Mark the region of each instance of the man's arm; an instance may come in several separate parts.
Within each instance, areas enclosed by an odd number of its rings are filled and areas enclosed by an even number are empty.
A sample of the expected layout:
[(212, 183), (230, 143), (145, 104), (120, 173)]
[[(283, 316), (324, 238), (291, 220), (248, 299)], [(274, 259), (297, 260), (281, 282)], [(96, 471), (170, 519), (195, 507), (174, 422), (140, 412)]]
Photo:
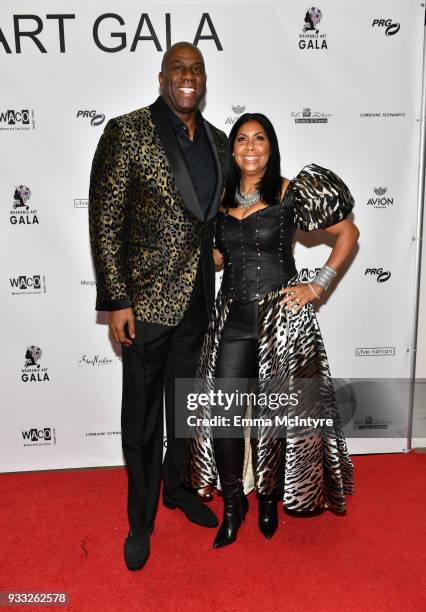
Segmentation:
[(110, 327), (115, 340), (129, 344), (124, 332), (124, 325), (128, 323), (130, 336), (134, 338), (134, 320), (127, 285), (125, 269), (125, 256), (128, 214), (127, 207), (130, 175), (129, 170), (129, 154), (119, 125), (116, 120), (111, 120), (107, 125), (96, 149), (91, 172), (89, 196), (89, 225), (91, 246), (96, 276), (97, 296), (95, 309), (110, 311)]

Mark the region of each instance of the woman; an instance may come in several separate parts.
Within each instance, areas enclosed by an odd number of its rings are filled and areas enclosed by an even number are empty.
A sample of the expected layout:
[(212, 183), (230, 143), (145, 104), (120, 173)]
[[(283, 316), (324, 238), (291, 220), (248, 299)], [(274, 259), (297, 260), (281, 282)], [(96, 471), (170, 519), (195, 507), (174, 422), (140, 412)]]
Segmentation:
[[(319, 328), (311, 302), (321, 297), (353, 249), (359, 234), (354, 224), (346, 218), (353, 206), (353, 198), (343, 181), (332, 172), (313, 164), (307, 166), (291, 181), (281, 178), (279, 146), (273, 126), (263, 114), (244, 114), (233, 126), (228, 140), (226, 185), (215, 229), (215, 263), (224, 265), (222, 284), (216, 300), (215, 313), (204, 342), (197, 378), (197, 391), (230, 393), (237, 390), (250, 391), (252, 381), (257, 380), (256, 399), (284, 389), (298, 401), (286, 404), (284, 411), (287, 417), (322, 417), (331, 419), (331, 425), (293, 426), (265, 418), (271, 415), (271, 404), (250, 407), (256, 425), (251, 433), (255, 486), (259, 501), (259, 529), (270, 539), (278, 526), (277, 501), (282, 498), (284, 507), (299, 512), (328, 508), (337, 512), (345, 511), (345, 495), (353, 491), (353, 467), (349, 457), (338, 417), (328, 363)], [(220, 482), (224, 504), (224, 517), (214, 542), (214, 547), (226, 546), (234, 541), (248, 508), (242, 481), (245, 447), (244, 428), (238, 418), (245, 415), (248, 407), (235, 400), (221, 412), (217, 405), (199, 406), (196, 413), (199, 420), (191, 441), (186, 483), (198, 490)], [(306, 231), (322, 229), (335, 238), (334, 249), (312, 283), (299, 284), (293, 256), (293, 239), (297, 228)], [(220, 413), (234, 424), (232, 431), (222, 421), (222, 429), (212, 425), (211, 417)]]

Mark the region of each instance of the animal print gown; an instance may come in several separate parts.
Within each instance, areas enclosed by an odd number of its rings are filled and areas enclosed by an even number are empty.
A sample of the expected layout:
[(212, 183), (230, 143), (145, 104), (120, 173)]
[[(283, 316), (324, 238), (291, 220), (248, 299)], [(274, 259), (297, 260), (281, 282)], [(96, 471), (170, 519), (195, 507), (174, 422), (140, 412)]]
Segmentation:
[[(268, 425), (265, 416), (272, 414), (268, 406), (256, 407), (257, 426), (246, 432), (246, 450), (251, 447), (255, 489), (260, 493), (279, 495), (287, 509), (300, 512), (328, 508), (336, 512), (345, 512), (345, 494), (353, 493), (353, 466), (348, 453), (340, 422), (327, 358), (319, 326), (312, 306), (309, 302), (296, 314), (280, 304), (282, 287), (297, 284), (298, 280), (292, 252), (292, 243), (296, 228), (307, 231), (331, 226), (345, 218), (353, 208), (353, 198), (343, 181), (331, 171), (310, 163), (291, 181), (281, 203), (254, 213), (244, 219), (244, 236), (241, 230), (241, 247), (256, 250), (261, 263), (272, 241), (262, 244), (261, 236), (268, 222), (278, 233), (275, 262), (279, 269), (280, 282), (265, 293), (259, 290), (258, 276), (248, 284), (249, 299), (256, 295), (258, 307), (258, 381), (257, 394), (283, 390), (299, 392), (303, 386), (302, 399), (297, 406), (286, 407), (286, 417), (307, 417), (328, 419), (333, 425), (311, 426)], [(234, 264), (240, 255), (233, 252), (236, 248), (235, 232), (240, 231), (241, 221), (219, 212), (216, 222), (215, 240), (224, 257), (224, 274), (215, 304), (215, 311), (204, 340), (196, 381), (196, 393), (208, 393), (215, 389), (215, 366), (222, 333), (233, 298), (243, 301), (247, 296), (236, 291), (240, 274), (250, 276), (250, 271), (236, 270)], [(185, 484), (196, 489), (218, 483), (212, 439), (212, 426), (204, 424), (193, 428), (189, 446), (188, 462), (184, 477)], [(214, 413), (211, 406), (197, 406), (196, 417), (210, 419)]]

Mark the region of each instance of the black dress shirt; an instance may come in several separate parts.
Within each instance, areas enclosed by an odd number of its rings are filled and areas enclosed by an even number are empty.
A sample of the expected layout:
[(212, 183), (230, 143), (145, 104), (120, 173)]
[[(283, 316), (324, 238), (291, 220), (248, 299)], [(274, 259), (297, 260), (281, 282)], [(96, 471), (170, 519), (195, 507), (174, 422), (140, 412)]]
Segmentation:
[(196, 125), (193, 142), (190, 140), (188, 128), (173, 111), (165, 101), (164, 103), (172, 126), (175, 132), (189, 171), (202, 213), (205, 217), (210, 206), (215, 190), (217, 178), (216, 171), (216, 167), (212, 151), (204, 126), (203, 119), (201, 113), (197, 110), (196, 119)]

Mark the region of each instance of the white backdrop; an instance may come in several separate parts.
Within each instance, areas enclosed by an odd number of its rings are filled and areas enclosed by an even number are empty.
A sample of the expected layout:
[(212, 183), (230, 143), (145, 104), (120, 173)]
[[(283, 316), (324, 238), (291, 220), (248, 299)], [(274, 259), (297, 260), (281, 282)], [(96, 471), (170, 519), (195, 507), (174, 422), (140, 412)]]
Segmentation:
[[(356, 200), (354, 219), (361, 232), (358, 252), (337, 287), (318, 314), (334, 376), (343, 379), (377, 377), (407, 379), (410, 371), (410, 330), (414, 284), (414, 241), (416, 219), (424, 9), (418, 1), (379, 0), (366, 4), (339, 0), (321, 0), (318, 32), (304, 31), (306, 5), (299, 0), (209, 1), (194, 0), (144, 3), (133, 1), (36, 1), (3, 0), (0, 9), (1, 100), (0, 105), (1, 171), (0, 175), (1, 225), (1, 319), (3, 324), (0, 385), (2, 442), (0, 471), (121, 464), (120, 436), (121, 362), (109, 337), (104, 317), (94, 312), (95, 292), (88, 237), (87, 200), (90, 167), (96, 144), (108, 119), (151, 103), (158, 95), (157, 75), (166, 43), (197, 38), (206, 61), (209, 82), (204, 114), (212, 123), (228, 132), (241, 110), (264, 113), (272, 119), (280, 139), (283, 175), (291, 177), (310, 161), (331, 168), (346, 180)], [(351, 452), (402, 451), (406, 445), (403, 428), (408, 416), (408, 393), (403, 392), (396, 410), (383, 417), (389, 436), (379, 439), (349, 438)], [(297, 268), (308, 271), (323, 265), (330, 248), (304, 236), (296, 249)], [(359, 406), (356, 418), (366, 429), (374, 417)]]

